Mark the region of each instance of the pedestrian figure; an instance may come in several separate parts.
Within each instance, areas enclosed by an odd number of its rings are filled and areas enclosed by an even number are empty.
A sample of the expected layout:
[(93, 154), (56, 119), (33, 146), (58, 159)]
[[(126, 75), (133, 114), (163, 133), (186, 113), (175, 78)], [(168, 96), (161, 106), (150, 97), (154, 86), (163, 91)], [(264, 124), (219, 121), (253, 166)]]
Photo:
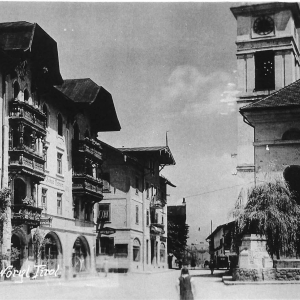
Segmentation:
[(103, 268), (105, 273), (105, 277), (107, 277), (108, 271), (108, 261), (106, 257), (104, 259)]
[(209, 267), (211, 271), (211, 275), (213, 275), (214, 270), (215, 266), (214, 260), (212, 258), (209, 263)]
[(178, 284), (176, 286), (177, 291), (179, 291), (180, 300), (194, 300), (194, 296), (196, 292), (195, 290), (195, 286), (192, 278), (189, 274), (187, 267), (183, 267), (181, 271), (181, 275), (178, 280)]

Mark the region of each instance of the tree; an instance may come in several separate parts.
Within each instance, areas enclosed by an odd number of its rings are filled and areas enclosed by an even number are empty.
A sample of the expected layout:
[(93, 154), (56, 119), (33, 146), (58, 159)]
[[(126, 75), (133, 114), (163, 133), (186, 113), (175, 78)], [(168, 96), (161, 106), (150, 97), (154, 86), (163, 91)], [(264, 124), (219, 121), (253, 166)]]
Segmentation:
[(185, 222), (184, 220), (180, 220), (180, 217), (176, 216), (177, 217), (169, 217), (168, 220), (168, 253), (173, 253), (176, 257), (178, 259), (182, 259), (184, 256), (185, 251), (187, 243), (189, 228), (189, 227)]
[(300, 207), (295, 200), (295, 196), (286, 183), (276, 179), (275, 182), (269, 182), (255, 187), (249, 190), (245, 206), (242, 206), (239, 198), (233, 213), (236, 219), (236, 237), (240, 238), (246, 233), (256, 234), (266, 238), (266, 249), (271, 257), (279, 259), (281, 254), (288, 255), (299, 254), (299, 236), (298, 232), (300, 227)]
[(39, 227), (36, 228), (31, 231), (33, 232), (32, 239), (33, 248), (34, 256), (37, 263), (41, 257), (41, 255), (44, 250), (46, 245), (48, 244), (52, 244), (51, 239), (49, 238), (45, 238), (45, 234), (46, 235), (44, 231), (39, 229)]

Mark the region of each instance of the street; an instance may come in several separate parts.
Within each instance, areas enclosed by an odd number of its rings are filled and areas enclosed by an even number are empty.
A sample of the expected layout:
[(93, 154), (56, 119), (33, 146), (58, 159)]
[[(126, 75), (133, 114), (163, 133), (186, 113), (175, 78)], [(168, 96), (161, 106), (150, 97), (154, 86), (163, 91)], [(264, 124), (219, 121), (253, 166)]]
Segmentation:
[[(22, 283), (11, 283), (1, 282), (0, 287), (1, 299), (40, 299), (56, 299), (61, 300), (70, 299), (74, 300), (85, 299), (85, 300), (92, 299), (104, 300), (109, 299), (120, 300), (118, 299), (174, 300), (178, 299), (175, 288), (176, 279), (180, 276), (180, 270), (169, 270), (165, 272), (146, 274), (108, 274), (107, 278), (102, 274), (98, 277), (87, 279), (73, 279), (68, 281), (56, 279)], [(300, 288), (300, 284), (270, 285), (243, 285), (227, 286), (222, 283), (220, 275), (224, 271), (216, 271), (212, 277), (209, 270), (193, 270), (189, 272), (195, 276), (194, 279), (196, 284), (197, 292), (195, 299), (295, 299), (299, 299)]]

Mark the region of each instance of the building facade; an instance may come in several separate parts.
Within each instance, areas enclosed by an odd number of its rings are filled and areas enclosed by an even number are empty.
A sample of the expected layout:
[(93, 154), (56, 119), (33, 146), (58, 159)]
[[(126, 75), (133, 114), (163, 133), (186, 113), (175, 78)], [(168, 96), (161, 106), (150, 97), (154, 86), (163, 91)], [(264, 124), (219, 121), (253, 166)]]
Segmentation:
[[(16, 269), (26, 268), (40, 260), (50, 269), (55, 268), (67, 274), (93, 271), (95, 267), (96, 236), (94, 218), (94, 206), (103, 199), (103, 189), (101, 165), (103, 161), (101, 146), (96, 139), (98, 132), (121, 130), (111, 95), (104, 89), (89, 79), (63, 80), (60, 74), (57, 47), (56, 42), (38, 25), (25, 22), (0, 23), (0, 38), (1, 58), (6, 61), (1, 70), (1, 107), (2, 111), (1, 122), (1, 188), (9, 188), (11, 192), (11, 207), (8, 207), (8, 219), (3, 228), (2, 254), (10, 253), (11, 247), (21, 252), (12, 263)], [(39, 258), (35, 257), (35, 236), (37, 232), (49, 241), (41, 251)]]
[(166, 165), (174, 165), (175, 161), (168, 146), (157, 147), (125, 148), (117, 149), (101, 142), (105, 155), (103, 163), (104, 189), (104, 198), (98, 206), (98, 226), (97, 230), (98, 234), (96, 249), (96, 260), (97, 268), (101, 269), (105, 260), (107, 260), (108, 268), (119, 272), (149, 271), (161, 268), (167, 268), (167, 215), (166, 211), (167, 195), (167, 185), (175, 186), (159, 173)]
[[(237, 6), (230, 8), (237, 21), (237, 38), (236, 42), (237, 48), (238, 89), (240, 93), (237, 102), (237, 109), (258, 101), (279, 90), (290, 84), (299, 78), (299, 35), (298, 31), (300, 26), (300, 12), (298, 3), (276, 2), (274, 3), (263, 3), (247, 5), (238, 4)], [(254, 139), (254, 131), (252, 126), (249, 126), (247, 118), (243, 115), (238, 114), (238, 138), (237, 161), (238, 181), (246, 187), (253, 185), (256, 180), (255, 172), (256, 173), (254, 160), (255, 156), (253, 145)]]

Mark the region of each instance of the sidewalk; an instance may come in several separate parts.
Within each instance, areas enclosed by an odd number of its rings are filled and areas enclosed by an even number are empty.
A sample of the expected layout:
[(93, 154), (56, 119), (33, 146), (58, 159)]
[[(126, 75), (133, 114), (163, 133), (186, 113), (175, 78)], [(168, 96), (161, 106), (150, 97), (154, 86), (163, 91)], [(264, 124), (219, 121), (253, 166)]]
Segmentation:
[(271, 281), (232, 281), (232, 276), (224, 276), (223, 275), (222, 280), (225, 285), (277, 285), (296, 284), (300, 284), (300, 281), (293, 280), (289, 281), (281, 281), (277, 280)]

